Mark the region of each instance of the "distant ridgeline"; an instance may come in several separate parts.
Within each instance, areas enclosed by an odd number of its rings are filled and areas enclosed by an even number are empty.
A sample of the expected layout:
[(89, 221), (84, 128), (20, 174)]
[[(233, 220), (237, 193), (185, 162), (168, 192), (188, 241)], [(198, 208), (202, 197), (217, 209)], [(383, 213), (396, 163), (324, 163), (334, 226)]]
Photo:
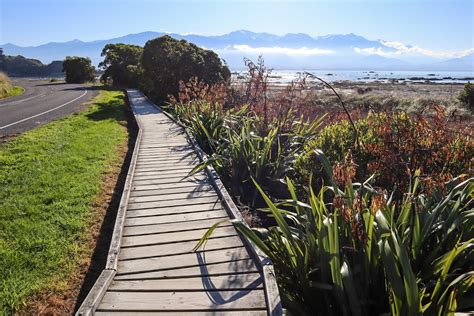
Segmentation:
[(22, 77), (27, 76), (62, 76), (63, 61), (54, 61), (47, 65), (44, 65), (41, 61), (34, 59), (27, 58), (19, 55), (17, 56), (12, 56), (4, 55), (2, 50), (0, 47), (0, 71), (4, 72), (10, 76), (18, 76)]

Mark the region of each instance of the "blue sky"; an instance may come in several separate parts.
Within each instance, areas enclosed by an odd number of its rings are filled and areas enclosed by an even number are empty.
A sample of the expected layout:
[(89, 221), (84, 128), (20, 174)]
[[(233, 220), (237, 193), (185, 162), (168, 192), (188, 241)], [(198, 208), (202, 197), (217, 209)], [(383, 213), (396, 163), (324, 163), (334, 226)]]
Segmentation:
[(162, 31), (180, 33), (221, 34), (240, 29), (278, 34), (301, 32), (316, 35), (355, 33), (371, 39), (381, 39), (415, 45), (432, 50), (461, 50), (474, 47), (474, 0), (413, 0), (409, 1), (371, 0), (279, 1), (262, 0), (244, 1), (227, 0), (217, 1), (103, 0), (0, 0), (0, 43), (10, 42), (19, 45), (36, 45), (53, 41), (65, 41), (76, 39), (87, 41), (99, 39), (105, 39), (145, 31)]

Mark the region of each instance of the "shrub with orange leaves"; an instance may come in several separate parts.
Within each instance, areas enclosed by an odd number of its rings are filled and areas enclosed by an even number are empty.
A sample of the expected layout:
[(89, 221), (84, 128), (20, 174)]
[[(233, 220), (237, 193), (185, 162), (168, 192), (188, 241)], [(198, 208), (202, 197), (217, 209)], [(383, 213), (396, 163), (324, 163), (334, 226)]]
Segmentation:
[(373, 174), (377, 175), (375, 185), (397, 192), (404, 192), (409, 184), (409, 180), (416, 170), (420, 170), (425, 189), (430, 191), (441, 186), (447, 181), (460, 174), (467, 174), (472, 173), (472, 159), (474, 152), (472, 137), (468, 129), (451, 129), (448, 118), (441, 107), (435, 107), (436, 115), (429, 117), (420, 113), (412, 115), (403, 112), (374, 114), (364, 119), (358, 120), (356, 124), (359, 130), (360, 144), (356, 143), (352, 130), (347, 122), (340, 122), (327, 126), (314, 141), (307, 144), (304, 154), (296, 164), (299, 174), (306, 179), (312, 174), (317, 175), (321, 174), (321, 169), (314, 154), (314, 149), (321, 149), (336, 166), (344, 160), (344, 155), (351, 151), (356, 166), (356, 178), (360, 180), (365, 179)]

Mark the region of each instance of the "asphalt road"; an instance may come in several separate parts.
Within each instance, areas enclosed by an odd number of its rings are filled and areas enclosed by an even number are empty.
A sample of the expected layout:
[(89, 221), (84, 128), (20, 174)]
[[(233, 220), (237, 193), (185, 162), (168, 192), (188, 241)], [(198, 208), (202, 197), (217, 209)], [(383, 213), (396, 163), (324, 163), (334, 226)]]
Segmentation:
[(81, 104), (88, 101), (98, 93), (94, 88), (79, 84), (49, 83), (49, 81), (30, 79), (14, 79), (12, 84), (22, 86), (26, 91), (21, 95), (0, 100), (0, 135), (4, 135), (21, 133), (52, 120), (64, 117), (81, 109)]

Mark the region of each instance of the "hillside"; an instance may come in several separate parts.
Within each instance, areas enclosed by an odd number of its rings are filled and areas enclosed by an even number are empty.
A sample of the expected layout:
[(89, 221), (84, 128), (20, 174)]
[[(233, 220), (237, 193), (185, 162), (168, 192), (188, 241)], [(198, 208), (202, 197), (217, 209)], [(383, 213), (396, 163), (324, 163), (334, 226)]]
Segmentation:
[[(400, 53), (388, 42), (381, 40), (370, 40), (355, 34), (336, 34), (316, 37), (312, 37), (304, 33), (293, 33), (282, 35), (278, 35), (267, 33), (257, 33), (245, 30), (241, 30), (222, 35), (205, 36), (193, 34), (183, 35), (174, 33), (168, 34), (177, 39), (184, 39), (192, 42), (199, 46), (216, 51), (229, 65), (233, 69), (241, 69), (243, 65), (243, 57), (256, 59), (258, 55), (263, 54), (269, 66), (278, 69), (352, 69), (397, 70), (433, 70), (474, 71), (474, 63), (453, 60), (439, 59), (424, 55), (416, 54), (406, 56)], [(87, 42), (76, 40), (61, 43), (53, 42), (37, 46), (23, 47), (8, 43), (1, 46), (6, 54), (26, 56), (41, 60), (44, 64), (56, 60), (62, 60), (67, 56), (89, 56), (96, 66), (101, 60), (100, 54), (103, 47), (109, 43), (123, 43), (143, 46), (149, 40), (168, 33), (147, 31), (115, 38)], [(405, 45), (408, 49), (413, 46)]]
[(2, 56), (0, 63), (0, 70), (6, 73), (10, 76), (16, 76), (20, 77), (29, 76), (53, 76), (62, 75), (62, 61), (53, 61), (45, 66), (40, 60), (29, 58), (24, 57), (20, 55), (16, 56), (6, 56)]

